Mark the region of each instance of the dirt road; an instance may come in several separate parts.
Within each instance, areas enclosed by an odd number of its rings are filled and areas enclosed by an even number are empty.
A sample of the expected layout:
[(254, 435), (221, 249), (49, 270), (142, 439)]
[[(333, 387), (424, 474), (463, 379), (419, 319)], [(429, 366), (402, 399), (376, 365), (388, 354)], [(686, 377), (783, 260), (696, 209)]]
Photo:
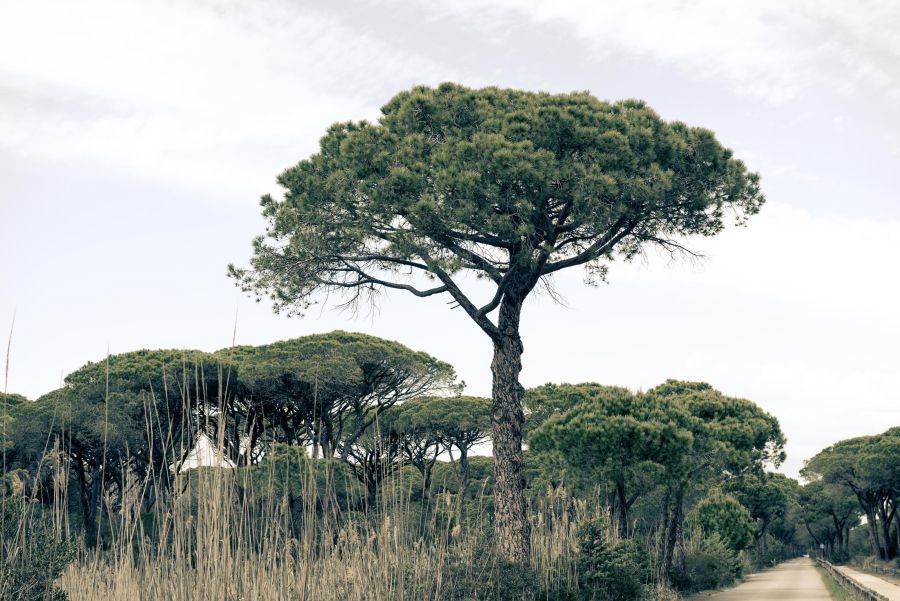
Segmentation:
[(783, 563), (774, 568), (750, 575), (743, 583), (733, 588), (710, 594), (701, 594), (690, 599), (699, 601), (709, 599), (713, 601), (787, 601), (791, 600), (816, 601), (831, 601), (831, 597), (813, 561), (808, 558), (800, 558)]

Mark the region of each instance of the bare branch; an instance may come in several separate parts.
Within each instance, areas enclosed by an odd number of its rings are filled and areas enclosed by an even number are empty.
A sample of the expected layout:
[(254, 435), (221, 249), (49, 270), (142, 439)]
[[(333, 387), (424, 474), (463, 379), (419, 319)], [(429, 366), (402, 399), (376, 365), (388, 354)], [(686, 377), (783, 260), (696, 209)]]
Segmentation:
[(428, 267), (424, 264), (399, 258), (381, 254), (363, 254), (365, 255), (341, 257), (341, 260), (346, 261), (359, 261), (363, 262), (370, 261), (375, 261), (389, 263), (393, 263), (427, 271)]
[(450, 294), (459, 305), (492, 340), (496, 340), (502, 335), (497, 326), (487, 318), (485, 314), (481, 314), (478, 309), (445, 271), (433, 263), (427, 256), (423, 256), (423, 260), (427, 263), (431, 264), (431, 270), (445, 286)]
[(618, 242), (630, 234), (636, 225), (634, 221), (629, 222), (624, 215), (618, 219), (608, 230), (606, 235), (597, 240), (586, 249), (574, 256), (554, 262), (545, 264), (539, 275), (546, 275), (569, 267), (583, 264), (591, 261), (610, 251)]
[(357, 280), (349, 282), (344, 282), (336, 280), (329, 280), (321, 278), (316, 279), (323, 285), (342, 288), (358, 288), (370, 285), (377, 285), (393, 289), (403, 290), (411, 293), (419, 297), (426, 297), (449, 291), (447, 286), (441, 286), (429, 289), (423, 290), (418, 289), (410, 285), (392, 282), (371, 276), (360, 269), (353, 267), (348, 263), (348, 269), (336, 269), (333, 271), (347, 271), (355, 273), (360, 276)]

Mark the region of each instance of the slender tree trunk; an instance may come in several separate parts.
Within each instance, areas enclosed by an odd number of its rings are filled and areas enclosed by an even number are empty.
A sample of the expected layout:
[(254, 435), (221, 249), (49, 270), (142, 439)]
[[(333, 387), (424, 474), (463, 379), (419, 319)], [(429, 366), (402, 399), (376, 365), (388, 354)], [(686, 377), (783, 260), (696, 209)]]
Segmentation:
[(462, 489), (467, 491), (470, 480), (470, 467), (468, 459), (468, 448), (464, 447), (460, 449), (460, 470), (462, 481)]
[(432, 474), (432, 470), (430, 465), (426, 465), (423, 471), (423, 499), (426, 503), (430, 502), (431, 498)]
[(888, 547), (891, 549), (892, 553), (891, 557), (897, 557), (900, 553), (900, 538), (894, 539), (892, 541), (891, 531), (890, 527), (892, 523), (896, 524), (900, 519), (898, 516), (897, 506), (896, 502), (889, 499), (886, 506), (890, 506), (890, 511), (888, 512), (887, 527), (887, 531)]
[(806, 529), (810, 536), (814, 541), (817, 545), (821, 543), (820, 539), (816, 536), (812, 530), (809, 525), (809, 523), (804, 522)]
[(333, 425), (330, 420), (323, 420), (324, 428), (324, 437), (320, 440), (323, 458), (331, 458), (334, 456), (336, 445), (337, 444), (335, 439)]
[(378, 491), (378, 479), (374, 476), (366, 476), (367, 499), (368, 507), (371, 509), (375, 507), (377, 503)]
[(458, 491), (456, 506), (456, 517), (459, 528), (462, 529), (464, 514), (464, 503), (468, 488), (470, 478), (467, 451), (466, 447), (461, 447), (459, 464), (460, 474), (460, 481)]
[(618, 526), (619, 536), (622, 538), (626, 538), (628, 534), (628, 507), (625, 490), (624, 482), (616, 482), (617, 501), (618, 509)]
[(432, 457), (425, 456), (421, 462), (422, 468), (420, 471), (423, 477), (423, 498), (426, 503), (431, 501), (431, 492), (433, 476), (433, 468), (437, 460), (439, 452), (439, 448), (436, 448)]
[(663, 559), (663, 577), (668, 579), (674, 562), (674, 556), (677, 543), (678, 543), (682, 520), (683, 509), (684, 489), (679, 489), (675, 494), (671, 510), (669, 522), (667, 526), (666, 538)]
[(493, 376), (491, 417), (495, 479), (495, 528), (499, 550), (502, 556), (515, 563), (525, 563), (529, 556), (530, 537), (524, 495), (522, 432), (524, 421), (522, 402), (524, 390), (518, 380), (522, 368), (521, 357), (524, 349), (519, 335), (519, 322), (522, 300), (510, 300), (508, 296), (501, 304), (498, 317), (499, 337), (494, 340), (494, 354), (491, 367)]

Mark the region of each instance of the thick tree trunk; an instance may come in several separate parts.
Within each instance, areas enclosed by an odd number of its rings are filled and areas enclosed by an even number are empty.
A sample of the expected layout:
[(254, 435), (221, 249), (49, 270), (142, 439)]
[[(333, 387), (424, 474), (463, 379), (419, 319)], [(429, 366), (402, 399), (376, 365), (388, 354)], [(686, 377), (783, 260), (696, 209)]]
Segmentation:
[(895, 555), (895, 550), (893, 544), (890, 526), (894, 516), (894, 510), (889, 511), (885, 502), (880, 502), (877, 511), (882, 530), (882, 534), (884, 539), (884, 560), (892, 559)]
[(896, 540), (896, 542), (898, 554), (900, 554), (900, 517), (898, 517), (895, 522)]
[(832, 513), (832, 522), (834, 526), (835, 530), (836, 542), (835, 547), (836, 557), (842, 557), (843, 550), (844, 546), (843, 533), (844, 535), (843, 525), (838, 519), (835, 514)]
[(658, 533), (657, 546), (658, 557), (662, 558), (665, 554), (666, 542), (667, 536), (666, 536), (669, 519), (670, 500), (672, 495), (672, 490), (670, 486), (667, 486), (659, 514), (657, 529)]
[(522, 301), (504, 300), (500, 307), (498, 319), (499, 336), (494, 341), (494, 354), (491, 367), (493, 376), (491, 425), (492, 425), (494, 466), (495, 528), (499, 551), (503, 557), (512, 562), (525, 563), (529, 557), (530, 535), (523, 492), (524, 488), (522, 440), (524, 418), (522, 399), (524, 390), (519, 381), (523, 348), (519, 334), (519, 321)]
[(92, 550), (98, 543), (99, 522), (98, 518), (99, 514), (98, 506), (100, 483), (99, 469), (92, 470), (91, 482), (87, 481), (87, 470), (82, 460), (74, 460), (76, 477), (79, 485), (79, 497), (82, 509), (82, 517), (86, 546)]
[(876, 521), (876, 517), (875, 512), (870, 508), (866, 508), (866, 515), (870, 533), (874, 557), (878, 558), (882, 558), (882, 553)]
[(892, 538), (890, 529), (890, 525), (886, 522), (884, 518), (880, 516), (879, 520), (882, 530), (882, 536), (884, 540), (884, 559), (887, 560), (892, 559), (894, 555), (894, 551), (892, 543)]
[(764, 555), (767, 553), (767, 530), (769, 525), (769, 521), (765, 521), (756, 538), (756, 545), (759, 552)]

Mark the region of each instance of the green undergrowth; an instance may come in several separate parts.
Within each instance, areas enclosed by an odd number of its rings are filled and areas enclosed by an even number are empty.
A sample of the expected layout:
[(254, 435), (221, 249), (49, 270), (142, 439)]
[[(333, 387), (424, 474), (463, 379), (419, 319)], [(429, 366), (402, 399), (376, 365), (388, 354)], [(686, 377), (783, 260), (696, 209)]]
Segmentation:
[(854, 601), (854, 597), (829, 574), (818, 566), (817, 569), (832, 599), (836, 601)]

